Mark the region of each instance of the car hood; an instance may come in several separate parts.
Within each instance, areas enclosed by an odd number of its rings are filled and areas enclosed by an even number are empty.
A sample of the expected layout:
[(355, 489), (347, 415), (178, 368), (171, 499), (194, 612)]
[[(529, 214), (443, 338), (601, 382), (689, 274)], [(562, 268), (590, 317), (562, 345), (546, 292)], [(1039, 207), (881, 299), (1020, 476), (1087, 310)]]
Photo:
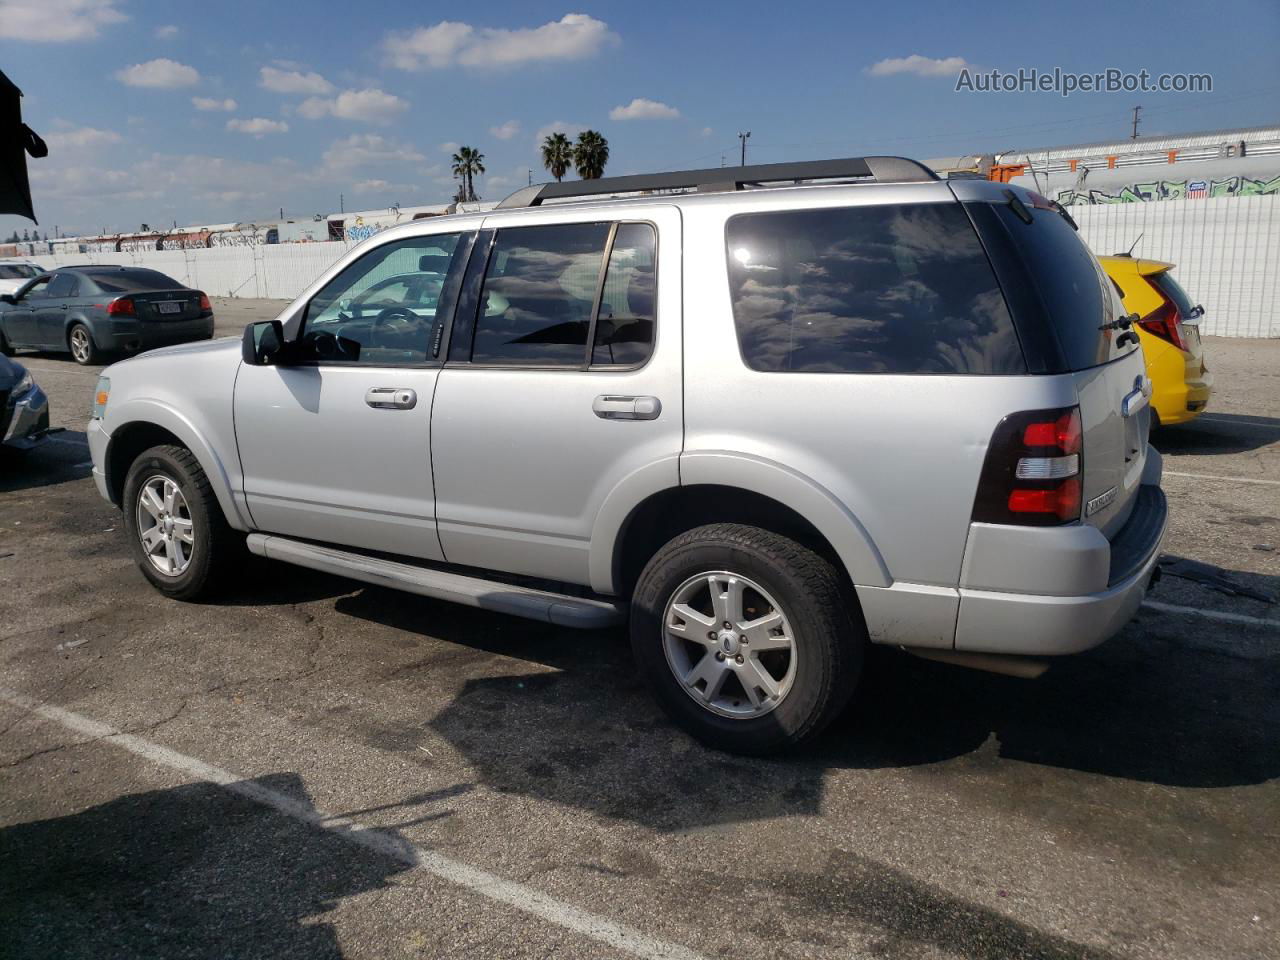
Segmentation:
[(25, 279), (0, 279), (0, 293), (15, 293), (21, 286), (28, 281)]
[(224, 337), (212, 340), (199, 341), (148, 350), (118, 363), (112, 366), (117, 368), (126, 366), (131, 367), (136, 364), (144, 364), (154, 360), (161, 360), (178, 356), (204, 355), (218, 355), (232, 353), (239, 356), (241, 349), (241, 337)]

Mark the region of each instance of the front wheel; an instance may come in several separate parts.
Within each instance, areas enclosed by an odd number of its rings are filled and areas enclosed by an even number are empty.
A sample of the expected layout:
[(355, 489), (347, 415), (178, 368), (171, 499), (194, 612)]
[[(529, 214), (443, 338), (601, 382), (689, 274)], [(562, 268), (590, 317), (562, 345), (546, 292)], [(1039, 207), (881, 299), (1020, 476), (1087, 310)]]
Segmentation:
[(68, 344), (73, 360), (82, 365), (93, 365), (99, 363), (102, 358), (102, 353), (95, 344), (91, 333), (87, 326), (80, 323), (75, 323), (68, 332)]
[(171, 444), (146, 449), (131, 465), (124, 484), (123, 499), (124, 524), (134, 558), (144, 576), (161, 592), (178, 600), (196, 600), (215, 593), (224, 574), (235, 565), (237, 557), (243, 553), (241, 539), (227, 523), (202, 467), (188, 449)]
[(662, 706), (681, 727), (710, 746), (738, 753), (767, 754), (797, 746), (817, 736), (845, 706), (857, 685), (866, 638), (865, 628), (832, 563), (794, 541), (762, 529), (738, 524), (713, 524), (685, 532), (667, 544), (648, 562), (638, 581), (632, 602), (631, 639), (638, 665)]

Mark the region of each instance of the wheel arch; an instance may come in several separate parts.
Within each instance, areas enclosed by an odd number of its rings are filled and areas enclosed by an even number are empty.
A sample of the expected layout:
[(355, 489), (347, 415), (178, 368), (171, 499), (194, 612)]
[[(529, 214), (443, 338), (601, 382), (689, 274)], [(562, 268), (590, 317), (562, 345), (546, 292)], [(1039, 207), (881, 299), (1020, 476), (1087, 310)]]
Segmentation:
[(236, 503), (230, 478), (224, 464), (194, 424), (170, 407), (157, 401), (132, 401), (127, 410), (118, 412), (123, 422), (112, 424), (104, 461), (104, 471), (110, 500), (119, 507), (123, 497), (124, 480), (129, 468), (140, 453), (155, 445), (174, 444), (188, 449), (204, 471), (228, 523), (236, 529), (249, 529), (250, 525), (242, 515)]
[(888, 586), (893, 582), (882, 557), (859, 520), (823, 488), (785, 467), (737, 454), (711, 454), (691, 468), (688, 457), (681, 460), (680, 483), (651, 490), (632, 501), (625, 513), (607, 500), (593, 531), (591, 558), (591, 587), (601, 593), (628, 595), (644, 564), (661, 545), (688, 528), (714, 522), (739, 522), (758, 526), (794, 539), (830, 559), (847, 577), (851, 585)]

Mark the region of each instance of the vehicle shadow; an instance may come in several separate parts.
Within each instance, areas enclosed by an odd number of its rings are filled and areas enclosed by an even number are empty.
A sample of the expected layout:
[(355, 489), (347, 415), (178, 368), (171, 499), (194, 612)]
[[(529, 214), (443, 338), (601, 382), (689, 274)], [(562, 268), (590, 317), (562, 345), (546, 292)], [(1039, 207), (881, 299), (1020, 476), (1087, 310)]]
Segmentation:
[(1161, 453), (1211, 455), (1248, 452), (1280, 442), (1280, 419), (1275, 418), (1219, 413), (1212, 413), (1185, 424), (1161, 427), (1151, 433), (1150, 443)]
[[(344, 956), (333, 927), (322, 919), (341, 899), (385, 887), (413, 861), (360, 847), (211, 784), (198, 783), (124, 796), (76, 814), (10, 826), (0, 831), (0, 953), (9, 958), (181, 957), (190, 958), (262, 957), (331, 960)], [(300, 776), (282, 772), (239, 784), (282, 793), (309, 806)], [(388, 831), (391, 849), (402, 840)]]
[(59, 484), (86, 478), (91, 476), (90, 455), (84, 431), (66, 430), (53, 435), (36, 448), (25, 452), (0, 449), (0, 493), (7, 493)]
[[(503, 792), (526, 793), (669, 832), (740, 820), (818, 812), (826, 771), (919, 766), (989, 756), (1174, 787), (1220, 787), (1255, 784), (1280, 776), (1280, 647), (1252, 645), (1246, 651), (1191, 641), (1153, 615), (1144, 615), (1108, 644), (1080, 656), (1061, 659), (1041, 679), (1029, 681), (966, 670), (875, 648), (856, 702), (811, 749), (783, 759), (742, 758), (703, 748), (672, 726), (652, 701), (636, 675), (624, 631), (574, 632), (368, 587), (336, 602), (338, 612), (475, 650), (538, 663), (541, 669), (469, 679), (458, 696), (428, 723), (384, 739), (412, 746), (427, 725), (465, 755), (482, 781)], [(426, 660), (418, 666), (424, 685), (432, 667)], [(1014, 776), (1008, 765), (998, 767), (993, 777)], [(397, 682), (413, 683), (413, 674), (401, 673)]]

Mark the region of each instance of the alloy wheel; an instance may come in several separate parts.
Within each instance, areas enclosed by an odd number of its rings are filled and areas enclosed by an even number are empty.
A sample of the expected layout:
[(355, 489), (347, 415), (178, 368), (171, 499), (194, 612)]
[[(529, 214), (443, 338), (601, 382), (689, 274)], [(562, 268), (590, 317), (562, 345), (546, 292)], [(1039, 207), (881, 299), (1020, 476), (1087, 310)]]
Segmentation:
[(663, 645), (667, 663), (683, 690), (704, 708), (716, 714), (736, 719), (753, 719), (769, 713), (783, 701), (793, 686), (798, 660), (794, 634), (784, 610), (760, 584), (740, 574), (714, 570), (687, 579), (669, 598), (662, 617)]
[(188, 505), (177, 483), (168, 476), (156, 475), (145, 481), (139, 489), (136, 511), (138, 535), (145, 554), (154, 568), (163, 575), (174, 577), (181, 575), (190, 564), (195, 543), (193, 525)]

